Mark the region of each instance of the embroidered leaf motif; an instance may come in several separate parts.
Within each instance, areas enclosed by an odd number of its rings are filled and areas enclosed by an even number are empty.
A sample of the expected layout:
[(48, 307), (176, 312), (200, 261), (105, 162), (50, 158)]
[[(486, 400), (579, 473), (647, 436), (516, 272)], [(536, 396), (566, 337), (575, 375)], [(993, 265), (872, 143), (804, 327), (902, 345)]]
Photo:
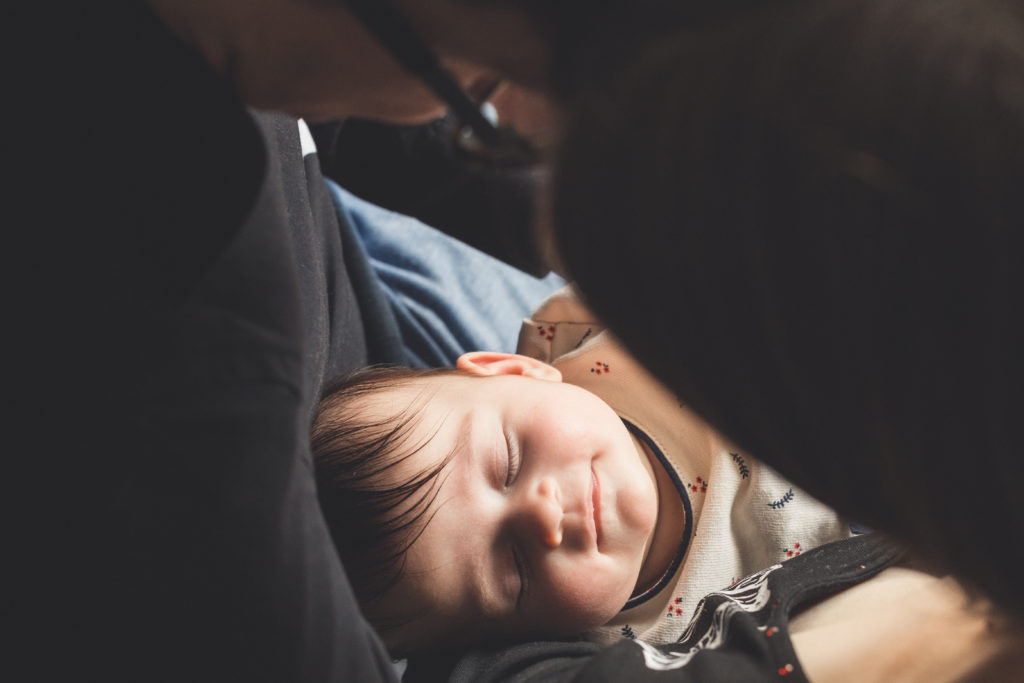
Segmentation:
[(578, 349), (583, 343), (592, 333), (592, 328), (588, 328), (587, 330), (575, 345), (573, 348)]
[(791, 487), (788, 492), (779, 499), (775, 501), (766, 504), (776, 510), (783, 508), (787, 503), (791, 502), (794, 498), (794, 493)]
[(748, 478), (750, 474), (750, 469), (745, 463), (745, 461), (743, 457), (736, 453), (730, 453), (731, 457), (737, 465), (740, 474), (742, 479)]

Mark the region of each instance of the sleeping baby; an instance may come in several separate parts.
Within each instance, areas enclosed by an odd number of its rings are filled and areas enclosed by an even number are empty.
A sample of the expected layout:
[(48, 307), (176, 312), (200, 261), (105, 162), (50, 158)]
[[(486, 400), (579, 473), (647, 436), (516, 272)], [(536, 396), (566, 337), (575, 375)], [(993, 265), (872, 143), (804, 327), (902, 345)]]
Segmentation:
[(604, 643), (627, 637), (658, 643), (678, 640), (701, 596), (823, 543), (851, 536), (850, 527), (832, 511), (717, 434), (644, 369), (592, 317), (569, 286), (548, 299), (522, 327), (517, 354), (478, 352), (462, 355), (454, 369), (373, 368), (344, 379), (326, 390), (311, 430), (319, 499), (338, 551), (366, 615), (396, 658), (489, 643), (581, 636)]

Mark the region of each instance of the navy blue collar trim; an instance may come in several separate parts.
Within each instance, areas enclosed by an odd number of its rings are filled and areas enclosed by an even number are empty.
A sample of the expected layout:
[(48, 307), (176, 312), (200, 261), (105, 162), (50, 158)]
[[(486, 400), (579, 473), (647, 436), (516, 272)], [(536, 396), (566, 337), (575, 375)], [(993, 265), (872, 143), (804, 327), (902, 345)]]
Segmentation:
[(627, 610), (642, 604), (659, 593), (673, 577), (684, 557), (689, 545), (693, 528), (693, 517), (691, 504), (685, 488), (673, 466), (669, 462), (661, 450), (647, 434), (627, 420), (621, 419), (630, 432), (645, 444), (656, 456), (671, 479), (678, 492), (685, 511), (685, 526), (682, 540), (674, 558), (665, 572), (655, 585), (639, 594), (629, 599), (622, 609)]

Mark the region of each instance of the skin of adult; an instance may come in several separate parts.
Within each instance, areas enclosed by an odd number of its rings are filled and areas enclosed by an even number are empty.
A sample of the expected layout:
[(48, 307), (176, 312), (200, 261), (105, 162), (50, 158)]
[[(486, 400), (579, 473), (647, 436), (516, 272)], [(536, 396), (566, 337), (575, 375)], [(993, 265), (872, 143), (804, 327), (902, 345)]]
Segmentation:
[[(313, 0), (263, 0), (259, 2), (149, 0), (149, 4), (184, 41), (198, 50), (215, 69), (230, 79), (246, 104), (259, 108), (281, 111), (315, 121), (346, 116), (356, 116), (405, 123), (421, 122), (440, 116), (445, 109), (424, 84), (406, 71), (342, 3)], [(392, 4), (439, 54), (443, 64), (468, 89), (494, 81), (498, 74), (528, 85), (544, 83), (547, 77), (548, 45), (540, 28), (525, 13), (504, 5), (437, 0), (430, 3), (400, 0)]]
[[(781, 2), (740, 20), (694, 28), (665, 43), (585, 97), (569, 127), (554, 190), (555, 248), (599, 315), (609, 322), (632, 352), (717, 428), (827, 503), (904, 543), (929, 573), (956, 575), (961, 591), (953, 618), (967, 620), (970, 608), (990, 599), (989, 616), (1021, 624), (1024, 602), (1018, 579), (1024, 560), (1024, 522), (1017, 483), (1024, 477), (1019, 451), (1020, 386), (1024, 376), (1018, 293), (1024, 290), (1020, 267), (1024, 164), (1024, 19), (1019, 4), (997, 0), (919, 3), (894, 0), (839, 2)], [(948, 657), (961, 649), (950, 647), (929, 656)], [(932, 629), (930, 642), (950, 644)], [(893, 638), (889, 651), (909, 641)]]

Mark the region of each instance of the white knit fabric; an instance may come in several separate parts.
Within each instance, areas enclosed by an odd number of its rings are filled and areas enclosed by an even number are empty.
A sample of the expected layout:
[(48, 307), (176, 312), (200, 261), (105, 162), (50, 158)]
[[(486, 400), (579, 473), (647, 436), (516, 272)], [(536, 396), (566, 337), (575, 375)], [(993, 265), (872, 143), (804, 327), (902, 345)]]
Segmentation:
[(518, 352), (549, 362), (562, 372), (564, 381), (583, 387), (606, 401), (620, 416), (641, 430), (660, 450), (675, 471), (689, 500), (693, 523), (683, 562), (661, 590), (645, 597), (643, 603), (620, 613), (608, 624), (586, 636), (604, 644), (626, 637), (652, 642), (670, 642), (679, 639), (700, 598), (743, 577), (822, 544), (851, 536), (848, 522), (747, 453), (740, 452), (688, 410), (683, 403), (635, 361), (606, 329), (597, 323), (568, 286), (545, 301), (521, 327)]

